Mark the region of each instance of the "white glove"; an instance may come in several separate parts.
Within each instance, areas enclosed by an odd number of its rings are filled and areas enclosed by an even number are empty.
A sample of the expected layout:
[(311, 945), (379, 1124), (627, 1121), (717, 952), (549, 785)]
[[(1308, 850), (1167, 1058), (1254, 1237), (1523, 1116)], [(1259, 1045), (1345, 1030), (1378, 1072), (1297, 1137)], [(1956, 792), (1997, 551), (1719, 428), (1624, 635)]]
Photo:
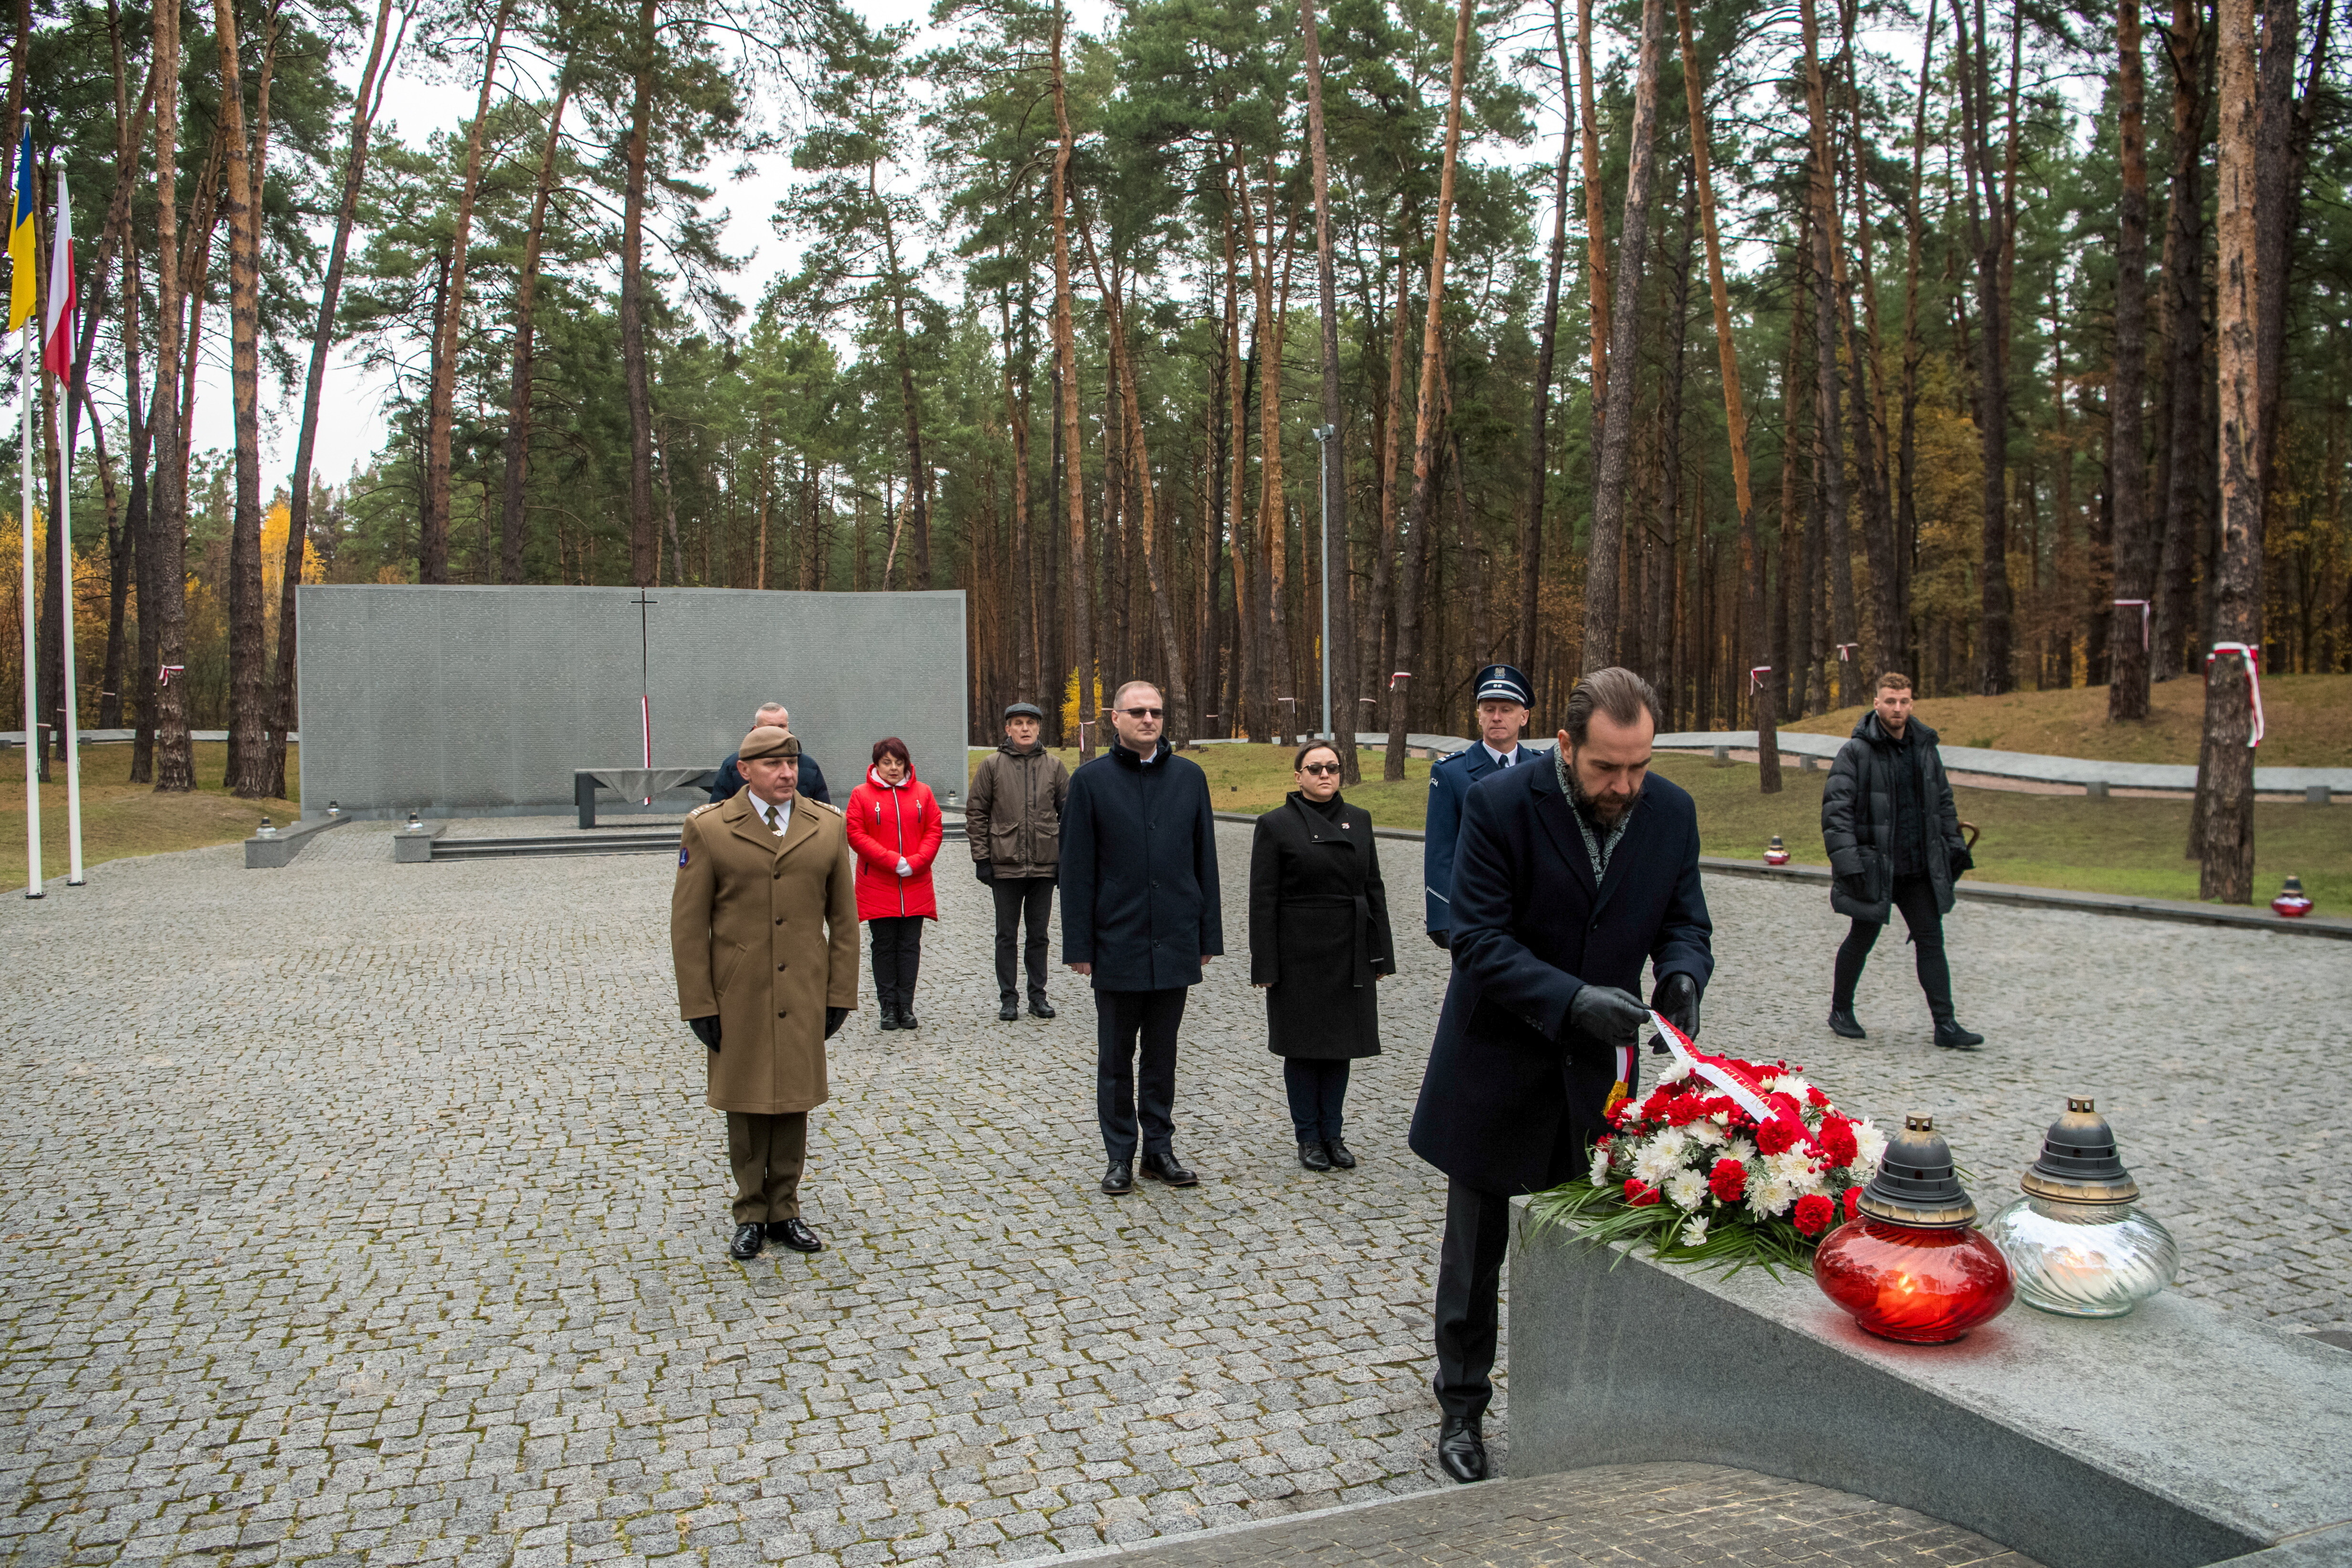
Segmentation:
[(896, 874), (902, 879), (912, 876), (912, 868), (908, 859), (902, 856), (897, 862)]

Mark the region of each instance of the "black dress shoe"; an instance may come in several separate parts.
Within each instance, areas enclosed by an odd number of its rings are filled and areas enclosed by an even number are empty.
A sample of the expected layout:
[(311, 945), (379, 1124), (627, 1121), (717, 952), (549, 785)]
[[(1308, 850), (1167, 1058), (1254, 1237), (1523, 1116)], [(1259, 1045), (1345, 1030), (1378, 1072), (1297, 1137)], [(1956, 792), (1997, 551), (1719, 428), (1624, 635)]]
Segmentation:
[(911, 1009), (911, 1003), (902, 1003), (898, 1010), (898, 1028), (910, 1031), (919, 1029), (919, 1023)]
[(1935, 1032), (1935, 1044), (1941, 1047), (1963, 1051), (1974, 1051), (1983, 1044), (1985, 1037), (1958, 1025), (1956, 1020), (1948, 1020), (1937, 1023)]
[(1038, 1019), (1050, 1020), (1057, 1016), (1056, 1010), (1048, 1000), (1042, 996), (1031, 998), (1028, 1006), (1030, 1016)]
[(1301, 1142), (1298, 1145), (1298, 1156), (1300, 1163), (1308, 1170), (1318, 1172), (1328, 1172), (1333, 1168), (1333, 1163), (1323, 1143), (1317, 1142)]
[(1126, 1161), (1113, 1160), (1108, 1164), (1100, 1183), (1100, 1190), (1108, 1195), (1122, 1195), (1134, 1191), (1134, 1181), (1130, 1163)]
[(730, 1256), (739, 1261), (748, 1261), (757, 1257), (762, 1249), (762, 1226), (756, 1223), (744, 1223), (738, 1226), (729, 1247)]
[(1337, 1138), (1326, 1141), (1325, 1151), (1332, 1166), (1343, 1170), (1351, 1170), (1357, 1167), (1357, 1159), (1342, 1142)]
[(1455, 1481), (1465, 1484), (1486, 1479), (1488, 1474), (1488, 1462), (1480, 1425), (1477, 1418), (1448, 1416), (1443, 1424), (1436, 1447), (1441, 1468)]
[(799, 1216), (795, 1216), (781, 1222), (770, 1222), (766, 1227), (767, 1239), (802, 1253), (813, 1253), (824, 1250), (824, 1244)]
[(883, 1030), (893, 1031), (898, 1028), (899, 1025), (895, 1005), (887, 1001), (881, 1001), (877, 1006), (878, 1027)]
[(1142, 1173), (1146, 1177), (1161, 1181), (1173, 1187), (1184, 1187), (1197, 1184), (1199, 1179), (1196, 1173), (1181, 1166), (1174, 1157), (1171, 1151), (1163, 1153), (1145, 1152), (1141, 1160)]
[(1007, 998), (1001, 1002), (998, 1016), (1001, 1021), (1017, 1021), (1020, 1016), (1020, 1009), (1014, 999)]
[(1867, 1039), (1866, 1033), (1855, 1017), (1851, 1008), (1840, 1009), (1833, 1007), (1828, 1016), (1827, 1024), (1833, 1033), (1844, 1038), (1854, 1039)]

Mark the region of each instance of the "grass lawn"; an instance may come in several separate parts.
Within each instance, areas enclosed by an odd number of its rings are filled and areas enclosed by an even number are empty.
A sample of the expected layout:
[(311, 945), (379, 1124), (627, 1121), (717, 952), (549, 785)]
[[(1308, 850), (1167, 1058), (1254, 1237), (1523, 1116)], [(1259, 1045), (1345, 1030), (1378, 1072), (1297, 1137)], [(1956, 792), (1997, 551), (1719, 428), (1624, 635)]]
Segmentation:
[[(241, 800), (229, 795), (222, 784), (226, 748), (224, 742), (196, 742), (193, 747), (197, 790), (186, 795), (158, 795), (151, 786), (128, 784), (132, 746), (113, 744), (86, 747), (81, 754), (84, 867), (121, 858), (181, 850), (245, 839), (266, 814), (281, 825), (299, 817), (299, 804), (289, 800)], [(0, 755), (0, 877), (11, 889), (27, 886), (23, 752), (13, 749)], [(68, 868), (67, 803), (63, 763), (52, 761), (53, 783), (40, 787), (44, 878), (62, 882)], [(287, 773), (299, 796), (299, 745), (289, 745)]]
[[(2198, 867), (2182, 856), (2190, 806), (2187, 800), (2108, 799), (1962, 788), (1955, 790), (1960, 816), (1983, 830), (1975, 852), (1979, 880), (2081, 890), (2192, 900), (2197, 897)], [(1755, 766), (1662, 752), (1655, 770), (1692, 793), (1697, 805), (1705, 853), (1759, 861), (1769, 836), (1780, 834), (1798, 864), (1827, 864), (1819, 829), (1821, 793), (1828, 773), (1784, 769), (1784, 792), (1769, 798), (1758, 794)], [(2352, 807), (2259, 803), (2256, 807), (2256, 902), (2265, 903), (2289, 872), (2299, 874), (2323, 914), (2352, 910)], [(1289, 750), (1257, 745), (1217, 745), (1186, 752), (1207, 772), (1216, 809), (1258, 813), (1279, 804), (1292, 785)], [(1349, 801), (1367, 806), (1380, 826), (1418, 829), (1423, 825), (1429, 763), (1411, 759), (1402, 784), (1370, 783), (1344, 792)], [(1360, 752), (1369, 773), (1378, 775), (1379, 752)], [(1075, 752), (1065, 752), (1065, 765), (1076, 765)]]
[[(2200, 679), (2178, 679), (2151, 687), (2151, 715), (2147, 721), (2111, 725), (2106, 717), (2107, 689), (2105, 686), (2005, 695), (1929, 698), (1917, 702), (1916, 711), (1946, 744), (2123, 762), (2196, 764), (2202, 721), (2203, 684)], [(2264, 676), (2261, 684), (2267, 734), (2256, 758), (2260, 766), (2352, 766), (2352, 675)], [(1854, 707), (1781, 727), (1786, 731), (1848, 735), (1866, 709)]]

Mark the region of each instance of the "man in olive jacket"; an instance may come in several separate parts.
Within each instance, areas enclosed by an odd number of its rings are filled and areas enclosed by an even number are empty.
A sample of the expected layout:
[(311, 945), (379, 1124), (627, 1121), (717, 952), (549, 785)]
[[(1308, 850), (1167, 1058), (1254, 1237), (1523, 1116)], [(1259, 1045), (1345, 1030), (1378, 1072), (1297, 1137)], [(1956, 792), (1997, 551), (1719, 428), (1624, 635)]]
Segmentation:
[(1026, 927), (1025, 959), (1029, 1011), (1038, 1019), (1056, 1016), (1046, 993), (1052, 898), (1058, 870), (1061, 820), (1069, 788), (1069, 772), (1040, 742), (1043, 711), (1029, 702), (1014, 702), (1004, 710), (1006, 741), (974, 769), (967, 798), (967, 834), (978, 878), (992, 887), (995, 910), (995, 963), (1000, 989), (1000, 1020), (1013, 1023), (1019, 1018), (1015, 944), (1023, 923)]
[(1112, 1196), (1131, 1192), (1139, 1148), (1143, 1175), (1176, 1186), (1196, 1185), (1198, 1177), (1177, 1160), (1171, 1144), (1178, 1036), (1189, 987), (1202, 982), (1203, 965), (1223, 951), (1214, 824), (1205, 774), (1162, 740), (1163, 699), (1149, 682), (1129, 681), (1112, 700), (1118, 743), (1071, 778), (1062, 849), (1065, 963), (1093, 984), (1097, 1018), (1097, 1111), (1108, 1161), (1100, 1189)]
[(1833, 762), (1823, 793), (1822, 822), (1832, 875), (1832, 907), (1853, 921), (1836, 956), (1829, 1026), (1844, 1038), (1867, 1037), (1853, 1014), (1854, 992), (1869, 952), (1895, 907), (1902, 910), (1916, 953), (1916, 971), (1934, 1021), (1934, 1044), (1952, 1050), (1975, 1051), (1984, 1037), (1957, 1022), (1940, 919), (1954, 907), (1957, 877), (1974, 867), (1937, 747), (1937, 735), (1914, 717), (1912, 683), (1907, 676), (1890, 671), (1878, 678), (1873, 710), (1863, 717)]
[(840, 813), (795, 795), (798, 741), (780, 728), (752, 730), (738, 753), (747, 787), (725, 804), (697, 807), (683, 825), (671, 910), (671, 935), (680, 1014), (708, 1049), (708, 1105), (726, 1113), (730, 1163), (737, 1186), (730, 1256), (748, 1261), (770, 1240), (808, 1253), (823, 1246), (799, 1215), (798, 1187), (805, 1153), (807, 1113), (828, 1098), (824, 1042), (857, 1004), (858, 929), (852, 861)]

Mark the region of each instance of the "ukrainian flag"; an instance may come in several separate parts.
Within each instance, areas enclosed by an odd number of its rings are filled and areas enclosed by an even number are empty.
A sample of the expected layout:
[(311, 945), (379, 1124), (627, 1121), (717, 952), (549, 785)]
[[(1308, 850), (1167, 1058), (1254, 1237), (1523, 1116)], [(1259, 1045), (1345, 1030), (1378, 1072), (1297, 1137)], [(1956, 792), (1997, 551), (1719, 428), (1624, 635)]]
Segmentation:
[(34, 222), (35, 195), (31, 131), (28, 115), (17, 157), (7, 248), (12, 272), (7, 315), (7, 331), (14, 333), (35, 311), (37, 296), (36, 240)]

